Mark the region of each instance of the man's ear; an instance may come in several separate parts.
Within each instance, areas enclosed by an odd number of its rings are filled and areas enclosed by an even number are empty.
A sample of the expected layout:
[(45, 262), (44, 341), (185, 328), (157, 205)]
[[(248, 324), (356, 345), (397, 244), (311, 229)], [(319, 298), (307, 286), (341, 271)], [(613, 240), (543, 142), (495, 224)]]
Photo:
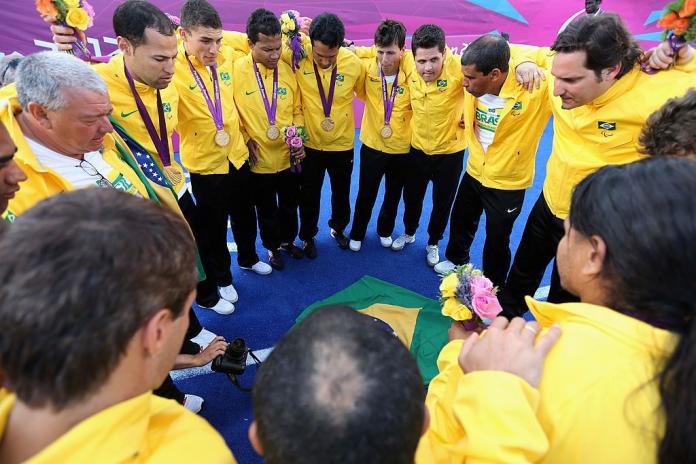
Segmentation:
[(134, 49), (132, 45), (129, 40), (121, 36), (117, 37), (117, 45), (120, 51), (125, 55), (132, 55)]
[(49, 130), (52, 129), (52, 123), (48, 117), (48, 114), (45, 108), (40, 104), (36, 102), (29, 102), (26, 109), (26, 112), (45, 129)]
[(158, 355), (163, 349), (166, 344), (166, 340), (170, 333), (170, 328), (173, 321), (173, 313), (168, 309), (160, 309), (146, 322), (142, 329), (142, 344), (144, 349), (151, 355)]
[(621, 70), (622, 66), (620, 62), (610, 67), (606, 68), (602, 71), (602, 73), (604, 78), (603, 80), (610, 80), (616, 79), (616, 77)]
[(263, 456), (263, 448), (259, 439), (258, 434), (257, 427), (257, 423), (255, 419), (251, 424), (248, 430), (248, 437), (251, 443), (254, 450), (261, 456)]

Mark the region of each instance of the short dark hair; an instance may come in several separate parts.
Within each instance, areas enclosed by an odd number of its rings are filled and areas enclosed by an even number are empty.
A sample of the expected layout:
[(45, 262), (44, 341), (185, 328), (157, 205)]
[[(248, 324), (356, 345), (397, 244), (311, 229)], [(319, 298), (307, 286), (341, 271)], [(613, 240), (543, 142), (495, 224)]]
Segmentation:
[(589, 176), (577, 185), (572, 195), (569, 219), (571, 227), (586, 237), (599, 236), (606, 244), (606, 255), (602, 272), (609, 285), (607, 306), (673, 333), (676, 342), (668, 356), (656, 358), (659, 371), (656, 382), (660, 394), (665, 430), (659, 441), (657, 463), (688, 462), (696, 453), (696, 444), (692, 439), (696, 418), (696, 395), (693, 388), (696, 371), (696, 288), (693, 277), (693, 266), (696, 261), (696, 184), (696, 159), (671, 156), (657, 156), (623, 166), (607, 166)]
[(253, 43), (257, 43), (259, 34), (263, 34), (271, 37), (281, 35), (281, 27), (280, 22), (274, 13), (269, 10), (262, 8), (258, 8), (251, 13), (247, 20), (246, 27), (246, 33), (249, 39)]
[(506, 40), (501, 35), (487, 34), (476, 39), (467, 46), (462, 54), (461, 61), (461, 65), (475, 65), (477, 71), (487, 76), (493, 69), (498, 69), (506, 74), (509, 69), (510, 53), (510, 49)]
[(173, 36), (175, 33), (175, 26), (166, 14), (162, 12), (159, 8), (148, 1), (142, 0), (127, 0), (116, 8), (113, 14), (113, 28), (116, 35), (125, 38), (135, 47), (144, 44), (146, 39), (145, 36), (146, 29), (150, 28), (165, 36)]
[(403, 23), (390, 19), (386, 19), (379, 24), (375, 33), (374, 40), (375, 45), (385, 47), (393, 45), (397, 45), (401, 49), (403, 49), (405, 45), (406, 33), (406, 29)]
[(205, 27), (215, 29), (222, 29), (222, 22), (218, 11), (206, 0), (187, 0), (182, 7), (180, 14), (181, 27), (188, 30), (198, 27)]
[(414, 359), (406, 347), (395, 337), (372, 319), (346, 306), (332, 306), (318, 309), (285, 335), (259, 370), (255, 381), (253, 403), (258, 433), (264, 452), (264, 459), (270, 464), (290, 463), (325, 464), (412, 463), (424, 421), (424, 391), (422, 378)]
[(425, 49), (437, 47), (441, 53), (444, 53), (446, 48), (446, 43), (445, 34), (442, 28), (434, 24), (424, 24), (416, 29), (412, 37), (411, 46), (414, 57), (418, 48), (425, 48)]
[(159, 309), (168, 308), (177, 318), (189, 310), (183, 306), (197, 282), (196, 249), (191, 233), (181, 216), (154, 202), (112, 189), (91, 188), (57, 195), (39, 203), (16, 220), (0, 238), (0, 364), (9, 384), (19, 400), (31, 407), (51, 406), (56, 412), (84, 400), (99, 389), (116, 367), (134, 335)]
[(309, 29), (309, 35), (312, 42), (318, 41), (330, 48), (335, 48), (342, 45), (345, 37), (345, 29), (343, 24), (337, 15), (329, 12), (325, 12), (320, 14), (313, 19)]
[(691, 89), (682, 97), (670, 99), (659, 109), (650, 115), (640, 135), (641, 152), (654, 156), (670, 155), (687, 156), (696, 156), (696, 89)]
[(599, 79), (602, 70), (621, 63), (621, 68), (617, 76), (617, 80), (632, 70), (638, 62), (643, 53), (639, 45), (634, 39), (618, 15), (609, 13), (597, 16), (584, 16), (579, 20), (572, 23), (558, 35), (551, 49), (558, 53), (571, 53), (581, 51), (586, 53), (585, 67), (594, 71)]

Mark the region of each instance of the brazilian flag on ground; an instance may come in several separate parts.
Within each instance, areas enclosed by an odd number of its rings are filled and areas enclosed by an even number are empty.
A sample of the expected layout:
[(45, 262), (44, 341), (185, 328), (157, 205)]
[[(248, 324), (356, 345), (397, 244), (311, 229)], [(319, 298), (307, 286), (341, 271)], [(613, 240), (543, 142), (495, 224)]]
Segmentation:
[(409, 349), (417, 361), (426, 386), (438, 372), (436, 363), (438, 355), (448, 340), (448, 329), (452, 323), (451, 319), (442, 315), (439, 302), (403, 288), (369, 276), (365, 276), (345, 289), (323, 300), (316, 302), (301, 313), (296, 322), (300, 322), (314, 311), (323, 306), (341, 304), (346, 305), (380, 320), (388, 324), (398, 337)]

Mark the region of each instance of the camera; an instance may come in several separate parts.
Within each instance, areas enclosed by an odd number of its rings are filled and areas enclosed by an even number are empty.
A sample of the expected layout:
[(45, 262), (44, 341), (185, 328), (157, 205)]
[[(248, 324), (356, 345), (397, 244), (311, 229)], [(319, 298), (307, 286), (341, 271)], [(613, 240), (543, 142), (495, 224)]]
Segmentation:
[(244, 339), (240, 338), (235, 338), (228, 346), (224, 354), (217, 356), (213, 361), (211, 366), (213, 371), (226, 374), (239, 375), (243, 374), (245, 370), (248, 355), (250, 351)]

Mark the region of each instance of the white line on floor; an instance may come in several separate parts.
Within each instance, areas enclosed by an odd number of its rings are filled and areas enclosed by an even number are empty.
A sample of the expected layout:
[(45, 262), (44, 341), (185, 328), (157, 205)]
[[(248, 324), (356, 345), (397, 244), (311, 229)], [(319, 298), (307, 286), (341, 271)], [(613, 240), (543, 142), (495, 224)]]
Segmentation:
[(539, 300), (546, 300), (548, 296), (549, 292), (550, 286), (544, 286), (546, 287), (541, 287), (536, 291), (534, 295), (534, 299)]

